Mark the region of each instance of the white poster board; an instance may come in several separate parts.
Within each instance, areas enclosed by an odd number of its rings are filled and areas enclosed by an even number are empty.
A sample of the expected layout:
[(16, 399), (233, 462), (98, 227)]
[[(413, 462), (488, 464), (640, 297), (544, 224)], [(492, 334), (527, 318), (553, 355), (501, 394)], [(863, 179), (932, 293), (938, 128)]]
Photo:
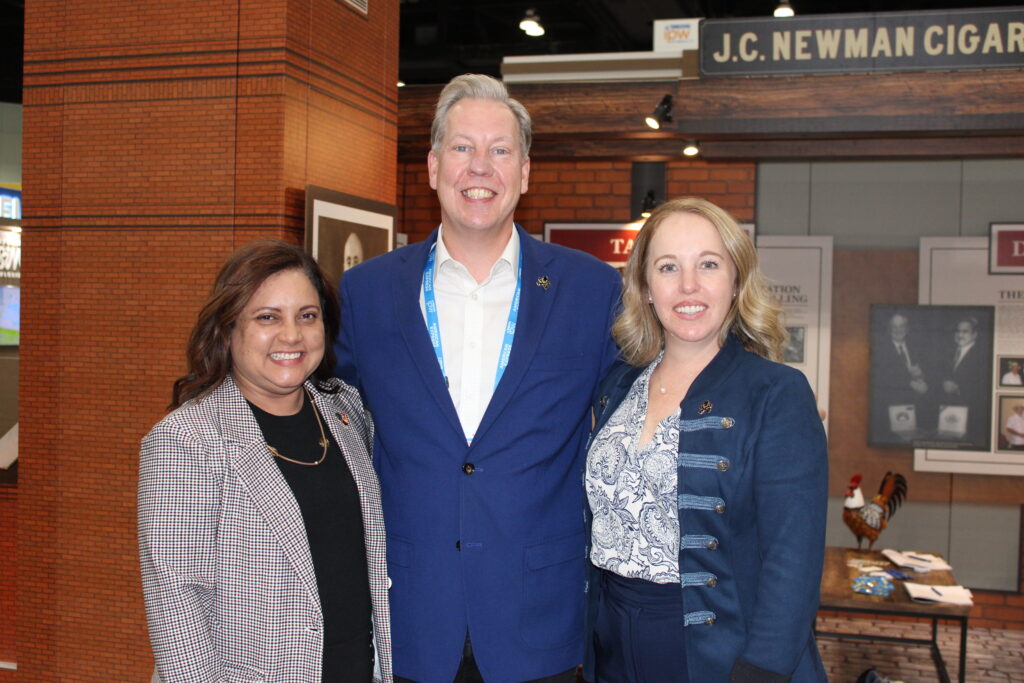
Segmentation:
[[(992, 451), (948, 450), (920, 448), (914, 450), (914, 470), (980, 474), (998, 474), (1024, 476), (1024, 450), (1011, 450), (1000, 445), (1000, 437), (1006, 418), (1008, 399), (1017, 396), (1024, 402), (1024, 386), (1018, 388), (1000, 383), (1001, 377), (996, 375), (1001, 357), (1024, 357), (1024, 275), (989, 274), (989, 237), (961, 237), (957, 238), (920, 238), (919, 303), (923, 305), (983, 305), (995, 307), (993, 367), (989, 369), (993, 373), (992, 418)], [(997, 395), (1003, 398), (1003, 411), (997, 403)]]
[(833, 241), (831, 236), (761, 236), (756, 239), (760, 265), (772, 291), (783, 306), (785, 313), (785, 324), (790, 333), (790, 341), (785, 352), (784, 363), (804, 372), (817, 397), (819, 408), (826, 411), (825, 427), (828, 428), (829, 391), (833, 257)]

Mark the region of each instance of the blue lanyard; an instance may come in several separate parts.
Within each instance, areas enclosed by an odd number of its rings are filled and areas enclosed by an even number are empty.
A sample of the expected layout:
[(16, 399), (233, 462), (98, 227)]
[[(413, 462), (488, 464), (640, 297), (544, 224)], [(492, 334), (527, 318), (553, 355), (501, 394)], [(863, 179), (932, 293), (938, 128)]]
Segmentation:
[[(434, 272), (436, 245), (436, 241), (429, 253), (423, 275), (423, 291), (428, 331), (434, 351), (447, 387), (448, 381), (443, 356), (441, 343), (440, 330), (434, 286)], [(494, 386), (495, 391), (509, 362), (518, 316), (520, 302), (522, 266), (523, 256), (520, 250), (516, 287), (510, 309), (502, 346), (498, 361)]]

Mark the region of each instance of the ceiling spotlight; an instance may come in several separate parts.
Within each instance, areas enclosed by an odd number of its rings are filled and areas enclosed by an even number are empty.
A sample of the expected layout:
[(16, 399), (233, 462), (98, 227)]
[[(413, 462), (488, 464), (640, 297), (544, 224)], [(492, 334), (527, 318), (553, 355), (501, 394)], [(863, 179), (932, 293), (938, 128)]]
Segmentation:
[(641, 218), (645, 219), (649, 218), (657, 203), (654, 194), (654, 190), (649, 190), (644, 197), (642, 201), (641, 212), (640, 214)]
[(795, 13), (789, 1), (790, 0), (781, 0), (779, 4), (773, 12), (774, 17), (784, 18), (785, 17), (793, 17)]
[(544, 36), (545, 30), (541, 24), (539, 17), (534, 9), (528, 9), (519, 24), (519, 28), (529, 36), (534, 37)]
[(700, 154), (700, 148), (698, 142), (694, 140), (689, 140), (684, 142), (684, 145), (682, 149), (682, 155), (689, 157), (694, 157)]
[(402, 80), (398, 80), (396, 84), (398, 88), (400, 88), (405, 87), (406, 83), (403, 81)]
[(666, 94), (651, 114), (645, 118), (645, 122), (648, 127), (656, 130), (661, 128), (662, 124), (672, 122), (671, 112), (673, 99), (671, 94)]

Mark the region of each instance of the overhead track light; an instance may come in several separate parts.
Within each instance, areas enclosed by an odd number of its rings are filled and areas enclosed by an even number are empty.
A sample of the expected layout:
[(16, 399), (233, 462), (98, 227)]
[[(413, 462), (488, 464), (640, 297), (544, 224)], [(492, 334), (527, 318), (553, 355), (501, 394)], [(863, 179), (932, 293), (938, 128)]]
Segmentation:
[(700, 148), (698, 142), (695, 140), (689, 140), (684, 142), (684, 145), (681, 151), (684, 156), (690, 157), (694, 157), (700, 154)]
[(645, 118), (646, 125), (655, 130), (660, 129), (663, 124), (672, 122), (671, 114), (673, 99), (671, 94), (666, 94), (651, 114)]
[(784, 18), (785, 17), (793, 17), (795, 13), (789, 1), (790, 0), (781, 0), (779, 4), (773, 12), (774, 17)]
[(519, 28), (529, 36), (534, 37), (544, 36), (545, 32), (545, 28), (541, 25), (539, 16), (533, 8), (526, 10), (524, 17), (519, 24)]

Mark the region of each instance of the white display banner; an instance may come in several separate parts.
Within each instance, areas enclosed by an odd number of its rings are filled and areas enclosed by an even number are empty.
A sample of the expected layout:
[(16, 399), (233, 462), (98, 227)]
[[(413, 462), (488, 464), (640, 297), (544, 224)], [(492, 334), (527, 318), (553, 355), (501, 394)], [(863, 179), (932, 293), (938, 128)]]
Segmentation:
[(819, 408), (826, 411), (825, 427), (828, 428), (827, 413), (829, 405), (829, 391), (833, 257), (833, 241), (831, 236), (761, 236), (756, 240), (761, 268), (769, 282), (769, 286), (784, 308), (786, 326), (790, 334), (790, 340), (785, 351), (784, 363), (804, 373), (817, 396)]
[(989, 370), (992, 374), (991, 416), (992, 446), (990, 451), (915, 448), (914, 470), (958, 473), (1024, 475), (1024, 449), (1012, 444), (1005, 427), (1013, 425), (1014, 407), (1024, 406), (1024, 382), (1021, 378), (1021, 366), (1024, 362), (1024, 275), (989, 274), (989, 237), (963, 237), (959, 238), (921, 238), (919, 257), (919, 303), (923, 305), (975, 305), (994, 306), (993, 361)]

